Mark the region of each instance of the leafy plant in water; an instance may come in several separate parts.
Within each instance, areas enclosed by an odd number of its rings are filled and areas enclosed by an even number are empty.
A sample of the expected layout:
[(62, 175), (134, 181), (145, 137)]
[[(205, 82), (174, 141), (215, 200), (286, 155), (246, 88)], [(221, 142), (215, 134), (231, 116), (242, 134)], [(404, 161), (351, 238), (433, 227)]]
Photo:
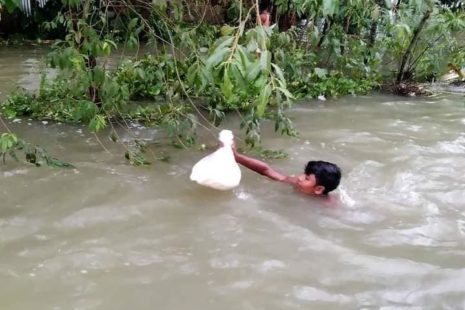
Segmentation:
[(50, 167), (69, 168), (74, 168), (74, 166), (68, 163), (62, 161), (49, 155), (42, 147), (36, 146), (30, 144), (21, 139), (18, 139), (16, 135), (11, 133), (2, 133), (0, 136), (0, 156), (5, 165), (7, 155), (18, 162), (19, 160), (17, 152), (22, 152), (24, 155), (24, 162), (32, 164), (36, 166), (41, 166), (45, 164)]
[(129, 162), (131, 164), (137, 166), (146, 166), (152, 164), (145, 158), (144, 154), (146, 151), (146, 145), (145, 143), (138, 140), (135, 140), (130, 143), (129, 143), (127, 147), (127, 151), (125, 153), (125, 157)]

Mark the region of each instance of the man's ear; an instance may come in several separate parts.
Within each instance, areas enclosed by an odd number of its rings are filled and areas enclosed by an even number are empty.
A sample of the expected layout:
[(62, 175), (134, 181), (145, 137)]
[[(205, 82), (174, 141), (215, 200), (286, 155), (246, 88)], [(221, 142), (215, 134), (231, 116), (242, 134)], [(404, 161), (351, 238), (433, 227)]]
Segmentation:
[(322, 195), (324, 193), (325, 189), (325, 187), (321, 185), (316, 185), (314, 189), (314, 194), (318, 195)]

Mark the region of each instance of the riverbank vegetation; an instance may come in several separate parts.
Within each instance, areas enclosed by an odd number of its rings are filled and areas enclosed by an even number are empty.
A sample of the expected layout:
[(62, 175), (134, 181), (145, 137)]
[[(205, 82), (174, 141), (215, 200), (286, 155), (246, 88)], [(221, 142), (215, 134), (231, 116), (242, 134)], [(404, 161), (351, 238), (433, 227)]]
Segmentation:
[[(19, 27), (24, 34), (26, 28), (38, 38), (55, 40), (47, 60), (48, 66), (56, 71), (54, 75), (43, 74), (39, 89), (33, 94), (20, 90), (10, 95), (2, 105), (2, 114), (7, 117), (23, 116), (66, 122), (86, 123), (94, 133), (108, 127), (110, 133), (121, 120), (140, 121), (146, 125), (163, 127), (177, 145), (190, 146), (195, 140), (196, 127), (200, 125), (219, 125), (227, 113), (239, 113), (247, 144), (253, 146), (260, 142), (260, 125), (265, 119), (274, 122), (276, 131), (290, 136), (297, 134), (285, 110), (296, 100), (315, 98), (323, 100), (351, 94), (362, 94), (384, 86), (397, 93), (416, 94), (416, 83), (436, 80), (451, 68), (465, 67), (465, 48), (461, 39), (465, 30), (465, 17), (461, 1), (408, 0), (404, 1), (364, 0), (286, 0), (264, 1), (237, 0), (213, 1), (110, 1), (70, 0), (30, 1), (32, 7), (21, 10), (20, 3), (13, 0), (0, 0), (2, 15), (26, 15), (31, 24)], [(142, 46), (148, 46), (146, 54), (138, 57), (120, 56), (123, 60), (116, 67), (110, 65), (108, 60), (127, 51), (137, 50)]]

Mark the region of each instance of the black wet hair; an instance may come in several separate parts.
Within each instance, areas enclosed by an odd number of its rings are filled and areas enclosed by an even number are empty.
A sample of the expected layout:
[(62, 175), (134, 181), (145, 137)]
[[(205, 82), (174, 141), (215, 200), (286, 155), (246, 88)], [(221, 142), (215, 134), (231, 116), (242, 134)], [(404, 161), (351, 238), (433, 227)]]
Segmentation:
[(335, 164), (329, 162), (321, 161), (309, 161), (305, 168), (305, 174), (308, 175), (313, 174), (316, 180), (316, 184), (319, 185), (324, 186), (325, 189), (323, 193), (326, 195), (333, 190), (336, 189), (340, 182), (341, 176), (341, 171), (339, 167)]

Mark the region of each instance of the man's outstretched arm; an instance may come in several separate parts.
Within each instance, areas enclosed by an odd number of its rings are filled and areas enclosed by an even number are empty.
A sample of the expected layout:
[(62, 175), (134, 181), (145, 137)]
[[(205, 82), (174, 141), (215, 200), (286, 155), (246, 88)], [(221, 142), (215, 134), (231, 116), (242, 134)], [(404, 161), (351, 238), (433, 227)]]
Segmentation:
[(252, 170), (273, 180), (289, 183), (293, 184), (294, 182), (293, 178), (284, 175), (279, 172), (272, 169), (269, 165), (264, 162), (241, 154), (234, 150), (234, 153), (236, 162)]

